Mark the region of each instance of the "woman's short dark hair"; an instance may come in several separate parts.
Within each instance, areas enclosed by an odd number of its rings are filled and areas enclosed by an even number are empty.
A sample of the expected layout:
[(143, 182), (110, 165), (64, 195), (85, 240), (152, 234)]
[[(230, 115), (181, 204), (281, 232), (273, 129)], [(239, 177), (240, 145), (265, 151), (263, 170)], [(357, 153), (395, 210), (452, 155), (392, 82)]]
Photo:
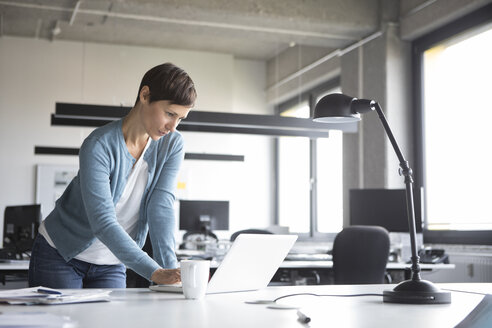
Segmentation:
[(197, 95), (195, 90), (194, 83), (187, 73), (182, 69), (171, 63), (165, 63), (154, 67), (147, 71), (142, 79), (135, 104), (138, 104), (140, 92), (144, 86), (148, 86), (150, 93), (150, 99), (149, 103), (162, 100), (170, 101), (173, 104), (189, 107), (193, 107)]

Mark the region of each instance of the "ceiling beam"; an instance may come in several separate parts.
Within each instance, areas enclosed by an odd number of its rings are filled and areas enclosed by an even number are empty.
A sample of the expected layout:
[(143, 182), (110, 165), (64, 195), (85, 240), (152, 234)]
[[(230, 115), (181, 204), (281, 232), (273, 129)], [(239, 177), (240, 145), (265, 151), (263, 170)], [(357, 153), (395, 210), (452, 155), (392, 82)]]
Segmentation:
[(60, 6), (31, 3), (22, 3), (11, 1), (0, 1), (0, 5), (22, 8), (72, 13), (69, 25), (72, 25), (77, 13), (89, 15), (100, 16), (106, 19), (108, 17), (139, 21), (154, 22), (201, 27), (215, 28), (229, 30), (235, 30), (247, 32), (257, 32), (277, 35), (281, 35), (303, 37), (309, 37), (333, 40), (354, 40), (354, 37), (348, 37), (346, 33), (338, 33), (318, 32), (311, 30), (294, 29), (282, 27), (274, 27), (255, 25), (228, 23), (225, 22), (200, 19), (191, 19), (168, 17), (153, 15), (134, 13), (129, 13), (106, 10), (80, 8), (81, 1), (77, 1), (74, 9)]

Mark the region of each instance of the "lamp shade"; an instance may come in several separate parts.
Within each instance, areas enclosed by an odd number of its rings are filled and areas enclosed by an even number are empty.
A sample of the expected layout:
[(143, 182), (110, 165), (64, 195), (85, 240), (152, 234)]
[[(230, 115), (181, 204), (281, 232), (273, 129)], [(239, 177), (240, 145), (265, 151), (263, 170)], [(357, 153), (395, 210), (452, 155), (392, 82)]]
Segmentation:
[(359, 113), (367, 112), (373, 110), (374, 101), (370, 100), (354, 98), (343, 94), (335, 93), (337, 94), (331, 94), (324, 97), (317, 103), (315, 107), (313, 121), (327, 123), (345, 123), (359, 121), (360, 117)]

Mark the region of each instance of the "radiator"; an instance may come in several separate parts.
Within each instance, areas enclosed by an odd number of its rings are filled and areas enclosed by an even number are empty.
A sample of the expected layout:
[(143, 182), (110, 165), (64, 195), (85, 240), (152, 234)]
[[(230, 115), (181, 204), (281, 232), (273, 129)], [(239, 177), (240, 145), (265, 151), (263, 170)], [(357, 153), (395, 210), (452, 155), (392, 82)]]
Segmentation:
[(492, 282), (492, 254), (484, 254), (450, 253), (450, 258), (452, 262), (456, 265), (456, 269), (461, 271), (462, 276), (470, 281), (477, 282)]
[(422, 277), (437, 283), (442, 282), (442, 283), (475, 282), (492, 282), (492, 253), (473, 253), (463, 252), (447, 251), (448, 256), (449, 254), (450, 263), (455, 264), (456, 268), (453, 270), (446, 269), (429, 272), (423, 272)]

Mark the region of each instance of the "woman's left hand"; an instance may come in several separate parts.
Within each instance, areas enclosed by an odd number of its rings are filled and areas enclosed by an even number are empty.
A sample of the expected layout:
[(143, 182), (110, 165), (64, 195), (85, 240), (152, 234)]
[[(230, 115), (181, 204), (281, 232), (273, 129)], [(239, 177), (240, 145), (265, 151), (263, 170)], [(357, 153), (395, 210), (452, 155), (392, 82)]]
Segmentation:
[(180, 269), (162, 269), (162, 268), (155, 271), (154, 271), (151, 277), (151, 279), (154, 283), (159, 284), (176, 284), (181, 282), (181, 280)]

